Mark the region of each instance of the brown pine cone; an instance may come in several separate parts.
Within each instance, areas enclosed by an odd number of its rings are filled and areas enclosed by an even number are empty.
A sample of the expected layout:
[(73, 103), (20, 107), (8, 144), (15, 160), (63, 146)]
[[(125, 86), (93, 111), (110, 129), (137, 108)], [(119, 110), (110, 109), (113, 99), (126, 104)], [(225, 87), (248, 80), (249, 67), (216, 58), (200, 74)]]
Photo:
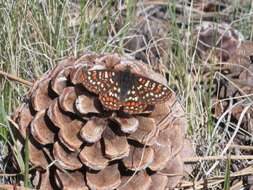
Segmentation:
[(166, 14), (166, 6), (162, 6), (156, 5), (149, 6), (144, 3), (143, 6), (137, 6), (131, 23), (129, 26), (125, 23), (126, 16), (124, 11), (122, 12), (122, 16), (117, 19), (114, 31), (112, 28), (112, 36), (114, 32), (119, 32), (127, 27), (128, 29), (125, 35), (123, 43), (124, 51), (132, 56), (136, 59), (141, 60), (146, 63), (150, 64), (153, 68), (158, 70), (161, 65), (161, 63), (166, 64), (169, 60), (169, 51), (171, 47), (171, 43), (169, 39), (170, 22)]
[[(110, 55), (85, 54), (78, 59), (68, 58), (60, 62), (53, 70), (46, 73), (34, 84), (27, 97), (28, 101), (20, 106), (14, 114), (13, 119), (17, 124), (20, 133), (21, 151), (24, 151), (24, 139), (28, 134), (29, 160), (31, 165), (34, 169), (31, 173), (33, 185), (39, 189), (95, 189), (99, 190), (112, 189), (128, 190), (133, 189), (146, 190), (172, 188), (176, 186), (182, 177), (184, 166), (183, 168), (182, 154), (179, 154), (183, 146), (187, 125), (183, 109), (177, 101), (174, 93), (167, 88), (165, 78), (159, 74), (154, 72), (141, 62), (124, 58), (114, 54)], [(124, 85), (129, 87), (129, 83), (140, 88), (136, 83), (132, 84), (130, 80), (137, 76), (142, 77), (148, 82), (146, 92), (154, 90), (153, 95), (156, 101), (162, 98), (163, 90), (159, 90), (158, 86), (163, 87), (168, 96), (159, 103), (154, 105), (154, 101), (145, 102), (145, 96), (140, 96), (140, 91), (136, 90), (136, 96), (143, 99), (145, 106), (137, 111), (132, 112), (131, 106), (135, 107), (140, 105), (131, 105), (125, 104), (118, 110), (114, 107), (110, 107), (115, 101), (109, 98), (102, 102), (105, 91), (96, 94), (96, 89), (108, 84), (110, 88), (123, 90)], [(132, 74), (128, 81), (121, 81), (122, 77), (112, 77), (110, 72), (123, 75), (126, 68)], [(108, 90), (110, 97), (116, 97), (118, 90), (110, 94)], [(173, 177), (167, 177), (166, 174), (177, 174)], [(108, 73), (99, 74), (104, 68)], [(117, 103), (127, 101), (127, 96), (125, 100), (117, 100)], [(154, 83), (157, 89), (151, 88)], [(102, 76), (104, 80), (97, 80)], [(134, 100), (135, 96), (129, 99)]]
[(148, 63), (149, 63), (155, 67), (160, 63), (165, 63), (168, 59), (168, 55), (171, 44), (169, 42), (168, 37), (169, 27), (170, 29), (169, 23), (164, 20), (155, 18), (150, 16), (151, 17), (146, 18), (143, 16), (139, 16), (134, 25), (130, 27), (129, 32), (129, 39), (125, 39), (124, 47), (126, 51), (132, 53), (136, 58)]
[(197, 41), (197, 45), (196, 50), (197, 54), (202, 61), (205, 62), (214, 58), (218, 60), (219, 61), (228, 61), (229, 58), (233, 55), (237, 48), (241, 45), (241, 40), (242, 42), (243, 38), (242, 34), (227, 24), (225, 23), (219, 24), (212, 22), (203, 22), (201, 25), (197, 26), (195, 30), (193, 32), (193, 38)]
[(193, 3), (193, 7), (200, 11), (207, 12), (219, 12), (223, 10), (228, 6), (228, 2), (227, 2), (223, 0), (224, 1), (210, 0), (197, 0), (197, 1), (195, 0)]
[[(223, 63), (223, 70), (226, 70), (226, 80), (220, 80), (218, 85), (220, 89), (218, 89), (215, 97), (213, 98), (215, 115), (218, 119), (227, 109), (230, 109), (231, 114), (236, 123), (238, 123), (240, 117), (244, 109), (249, 105), (252, 100), (252, 96), (251, 95), (253, 92), (252, 84), (253, 80), (253, 67), (252, 63), (253, 59), (252, 60), (253, 54), (253, 43), (248, 41), (241, 43), (241, 47), (237, 49), (228, 61)], [(253, 134), (253, 122), (252, 118), (253, 114), (253, 106), (251, 105), (244, 116), (241, 125), (249, 134)]]
[(178, 19), (182, 14), (183, 16), (183, 21), (187, 24), (187, 20), (190, 16), (192, 21), (201, 22), (203, 21), (222, 22), (230, 23), (233, 22), (234, 16), (234, 11), (236, 11), (240, 12), (243, 7), (245, 7), (250, 6), (251, 2), (250, 0), (180, 0), (176, 7), (177, 13), (179, 13), (177, 17)]

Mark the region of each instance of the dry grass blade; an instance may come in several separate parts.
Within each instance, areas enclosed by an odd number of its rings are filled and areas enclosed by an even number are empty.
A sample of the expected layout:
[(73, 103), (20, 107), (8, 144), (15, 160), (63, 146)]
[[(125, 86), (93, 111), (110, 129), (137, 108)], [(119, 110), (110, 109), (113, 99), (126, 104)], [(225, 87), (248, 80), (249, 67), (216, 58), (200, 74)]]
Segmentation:
[[(226, 156), (205, 156), (203, 157), (193, 157), (185, 158), (184, 161), (186, 163), (195, 162), (206, 161), (215, 160), (213, 161), (218, 160), (226, 160), (229, 158)], [(253, 155), (243, 155), (239, 156), (231, 155), (230, 158), (232, 160), (253, 160)]]

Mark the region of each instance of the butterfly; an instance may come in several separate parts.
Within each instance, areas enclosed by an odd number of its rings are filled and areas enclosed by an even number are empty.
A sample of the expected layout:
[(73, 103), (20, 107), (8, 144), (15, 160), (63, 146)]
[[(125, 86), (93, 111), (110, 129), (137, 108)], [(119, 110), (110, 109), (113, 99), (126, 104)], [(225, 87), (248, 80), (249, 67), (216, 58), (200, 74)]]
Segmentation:
[(164, 85), (153, 80), (138, 74), (132, 73), (129, 68), (124, 69), (126, 70), (120, 71), (106, 69), (102, 70), (87, 70), (83, 69), (82, 76), (83, 78), (82, 83), (87, 90), (99, 95), (98, 96), (100, 101), (104, 107), (110, 110), (119, 110), (123, 107), (123, 111), (129, 114), (138, 114), (144, 112), (148, 105), (153, 105), (167, 101), (172, 96), (172, 92), (169, 88)]

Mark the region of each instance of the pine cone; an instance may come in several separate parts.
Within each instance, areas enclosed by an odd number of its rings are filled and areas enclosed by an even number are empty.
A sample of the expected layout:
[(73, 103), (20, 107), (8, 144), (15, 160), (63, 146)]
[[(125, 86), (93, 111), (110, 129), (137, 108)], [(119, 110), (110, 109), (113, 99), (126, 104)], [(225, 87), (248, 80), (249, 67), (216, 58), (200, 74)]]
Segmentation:
[(231, 7), (232, 2), (229, 2), (229, 0), (194, 0), (193, 5), (194, 8), (200, 11), (207, 12), (220, 12), (225, 11), (230, 5)]
[(117, 110), (111, 110), (101, 102), (101, 96), (87, 89), (87, 83), (83, 84), (85, 80), (84, 72), (105, 69), (112, 71), (120, 71), (130, 68), (131, 72), (150, 79), (166, 86), (166, 80), (159, 74), (155, 73), (141, 62), (114, 55), (85, 54), (78, 59), (70, 58), (61, 61), (53, 70), (46, 73), (34, 84), (27, 97), (28, 101), (22, 104), (14, 113), (13, 119), (18, 125), (18, 129), (21, 134), (19, 140), (22, 145), (21, 153), (24, 149), (25, 137), (28, 136), (29, 158), (30, 164), (34, 169), (31, 173), (33, 185), (39, 189), (95, 189), (99, 190), (106, 189), (150, 189), (162, 189), (176, 187), (182, 176), (168, 177), (160, 173), (173, 174), (183, 174), (183, 167), (182, 155), (179, 154), (182, 149), (187, 125), (183, 110), (176, 100), (175, 94), (171, 92), (169, 98), (166, 102), (155, 105), (149, 105), (146, 109), (134, 114), (125, 112), (121, 109)]
[(178, 15), (179, 14), (177, 18), (180, 18), (180, 15), (183, 15), (184, 21), (185, 22), (187, 22), (187, 18), (191, 17), (191, 20), (198, 22), (207, 21), (217, 22), (217, 21), (221, 23), (222, 22), (230, 23), (233, 21), (234, 15), (234, 11), (237, 10), (240, 12), (242, 10), (238, 10), (238, 7), (246, 7), (250, 5), (251, 1), (249, 0), (181, 0), (183, 1), (179, 1), (179, 5), (177, 7), (176, 5), (177, 11)]
[[(234, 118), (236, 123), (238, 122), (243, 110), (247, 107), (252, 99), (252, 97), (248, 95), (253, 93), (252, 87), (253, 77), (253, 67), (252, 63), (253, 49), (253, 43), (245, 41), (241, 44), (240, 48), (237, 49), (234, 54), (223, 67), (227, 70), (226, 73), (227, 81), (221, 80), (219, 84), (217, 84), (221, 87), (217, 90), (216, 98), (214, 98), (214, 101), (220, 101), (220, 103), (216, 104), (214, 108), (216, 117), (220, 117), (229, 107), (231, 99), (233, 99), (232, 104), (236, 105), (231, 110), (232, 115)], [(253, 122), (252, 118), (253, 114), (253, 107), (250, 106), (245, 115), (242, 121), (242, 127), (247, 130), (251, 134), (253, 134)], [(240, 100), (242, 103), (237, 104)]]
[[(136, 11), (135, 17), (126, 34), (126, 36), (123, 44), (125, 52), (129, 53), (137, 59), (150, 64), (151, 64), (156, 70), (160, 63), (165, 64), (168, 60), (169, 54), (168, 50), (171, 48), (171, 44), (168, 39), (169, 39), (168, 34), (170, 30), (170, 23), (165, 15), (164, 7), (158, 6), (154, 6), (152, 7), (144, 6), (144, 9), (141, 5)], [(119, 31), (124, 27), (123, 23), (124, 23), (122, 18), (119, 18), (116, 25), (116, 30)]]
[(219, 24), (211, 22), (203, 22), (201, 25), (197, 26), (193, 33), (193, 38), (197, 40), (197, 49), (196, 47), (197, 54), (200, 58), (202, 60), (206, 62), (207, 61), (213, 58), (215, 58), (219, 61), (228, 61), (228, 60), (233, 54), (240, 45), (244, 38), (243, 38), (242, 34), (230, 26), (225, 23)]

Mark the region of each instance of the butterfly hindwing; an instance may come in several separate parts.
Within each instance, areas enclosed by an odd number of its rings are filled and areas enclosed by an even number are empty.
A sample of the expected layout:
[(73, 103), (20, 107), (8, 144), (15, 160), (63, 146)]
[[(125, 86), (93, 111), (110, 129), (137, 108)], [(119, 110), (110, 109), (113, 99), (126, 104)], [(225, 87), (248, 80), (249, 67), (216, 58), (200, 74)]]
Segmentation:
[(127, 95), (124, 101), (123, 106), (123, 111), (129, 113), (133, 114), (135, 113), (139, 113), (143, 112), (146, 108), (148, 104), (140, 98), (139, 92), (136, 90), (136, 86), (134, 85), (129, 91), (128, 89)]
[[(121, 106), (122, 106), (120, 101), (119, 98), (118, 94), (116, 90), (111, 89), (111, 91), (110, 89), (107, 93), (101, 94), (99, 95), (99, 99), (105, 108), (106, 107), (108, 109), (115, 110), (119, 110)], [(116, 89), (115, 87), (114, 89)]]

